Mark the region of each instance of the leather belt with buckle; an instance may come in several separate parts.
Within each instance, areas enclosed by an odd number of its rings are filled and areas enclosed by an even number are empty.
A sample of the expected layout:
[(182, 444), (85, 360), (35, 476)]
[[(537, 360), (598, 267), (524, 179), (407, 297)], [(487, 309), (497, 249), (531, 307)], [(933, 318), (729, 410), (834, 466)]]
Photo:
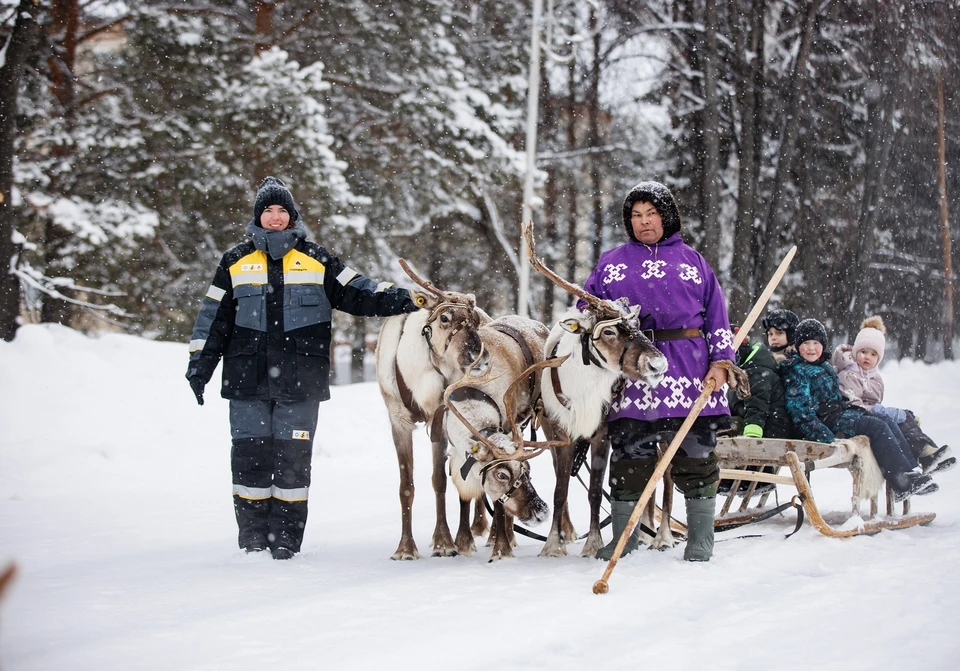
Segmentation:
[(648, 338), (651, 342), (664, 341), (671, 341), (684, 339), (701, 338), (705, 338), (703, 331), (698, 328), (687, 328), (685, 329), (674, 329), (658, 330), (648, 329), (642, 330), (643, 335)]

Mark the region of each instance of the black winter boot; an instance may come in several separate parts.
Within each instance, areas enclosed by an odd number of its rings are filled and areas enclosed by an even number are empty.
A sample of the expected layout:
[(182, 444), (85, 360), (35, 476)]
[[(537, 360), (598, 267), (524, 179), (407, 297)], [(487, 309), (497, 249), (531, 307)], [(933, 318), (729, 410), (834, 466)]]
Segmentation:
[(687, 521), (687, 540), (683, 558), (688, 561), (704, 562), (709, 561), (712, 556), (714, 544), (715, 497), (707, 498), (685, 498)]
[(924, 474), (928, 475), (949, 470), (955, 466), (957, 462), (956, 458), (952, 456), (952, 452), (949, 446), (945, 445), (938, 448), (928, 444), (921, 453), (919, 460), (920, 465)]
[[(617, 544), (627, 526), (628, 521), (636, 506), (637, 501), (629, 501), (611, 500), (611, 509), (613, 540), (597, 551), (596, 558), (608, 562), (612, 557)], [(641, 525), (637, 524), (625, 545), (621, 556), (625, 556), (638, 548), (640, 544), (639, 529)]]
[(937, 484), (933, 482), (931, 477), (916, 471), (910, 471), (896, 474), (890, 478), (889, 482), (893, 493), (893, 498), (895, 503), (901, 502), (914, 495), (926, 495), (936, 492), (939, 488)]

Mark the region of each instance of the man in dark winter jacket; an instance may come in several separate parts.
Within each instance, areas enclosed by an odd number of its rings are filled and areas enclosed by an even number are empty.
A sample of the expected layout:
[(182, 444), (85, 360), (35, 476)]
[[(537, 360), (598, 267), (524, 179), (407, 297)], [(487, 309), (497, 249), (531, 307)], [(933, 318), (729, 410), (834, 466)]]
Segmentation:
[(365, 278), (318, 244), (306, 240), (307, 232), (289, 189), (279, 180), (268, 176), (261, 184), (255, 198), (253, 218), (246, 226), (247, 240), (225, 252), (199, 310), (191, 340), (187, 378), (199, 404), (203, 405), (203, 392), (222, 357), (223, 361), (221, 396), (230, 400), (230, 416), (234, 504), (241, 548), (248, 552), (270, 549), (274, 559), (289, 559), (300, 550), (306, 519), (313, 442), (318, 419), (319, 403), (328, 399), (332, 309), (360, 316), (388, 316), (417, 310), (407, 290)]

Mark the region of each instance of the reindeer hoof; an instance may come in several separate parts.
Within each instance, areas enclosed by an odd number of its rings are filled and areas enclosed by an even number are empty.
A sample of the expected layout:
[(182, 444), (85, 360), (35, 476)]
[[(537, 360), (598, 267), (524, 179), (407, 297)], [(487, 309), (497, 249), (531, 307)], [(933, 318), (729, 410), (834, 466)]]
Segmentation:
[(404, 561), (411, 560), (415, 560), (421, 558), (418, 551), (415, 547), (411, 549), (399, 548), (391, 557), (392, 560), (400, 560)]
[(456, 557), (459, 553), (454, 549), (444, 549), (442, 550), (436, 550), (432, 553), (431, 557)]

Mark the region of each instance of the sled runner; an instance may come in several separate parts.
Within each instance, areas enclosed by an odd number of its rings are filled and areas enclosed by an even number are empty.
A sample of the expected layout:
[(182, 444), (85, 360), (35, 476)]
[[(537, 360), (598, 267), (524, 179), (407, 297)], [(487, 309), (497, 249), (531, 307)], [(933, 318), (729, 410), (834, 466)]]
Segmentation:
[[(878, 517), (878, 492), (886, 486), (869, 450), (869, 443), (865, 437), (859, 436), (829, 444), (798, 440), (735, 438), (720, 438), (717, 442), (716, 453), (721, 463), (720, 478), (734, 481), (715, 523), (717, 527), (749, 522), (765, 513), (769, 492), (763, 494), (755, 508), (748, 508), (757, 482), (783, 484), (795, 487), (804, 511), (815, 528), (824, 535), (838, 538), (877, 533), (885, 529), (900, 529), (931, 522), (936, 516), (934, 512), (910, 513), (910, 499), (903, 501), (901, 514), (895, 514), (892, 492), (886, 487), (886, 516)], [(852, 517), (839, 528), (827, 522), (818, 509), (808, 477), (812, 471), (824, 468), (843, 468), (849, 470), (852, 480)], [(739, 508), (735, 513), (729, 512), (741, 481), (751, 482)], [(747, 466), (787, 467), (789, 475), (747, 470)], [(870, 500), (870, 519), (851, 523), (860, 516), (861, 501)]]

